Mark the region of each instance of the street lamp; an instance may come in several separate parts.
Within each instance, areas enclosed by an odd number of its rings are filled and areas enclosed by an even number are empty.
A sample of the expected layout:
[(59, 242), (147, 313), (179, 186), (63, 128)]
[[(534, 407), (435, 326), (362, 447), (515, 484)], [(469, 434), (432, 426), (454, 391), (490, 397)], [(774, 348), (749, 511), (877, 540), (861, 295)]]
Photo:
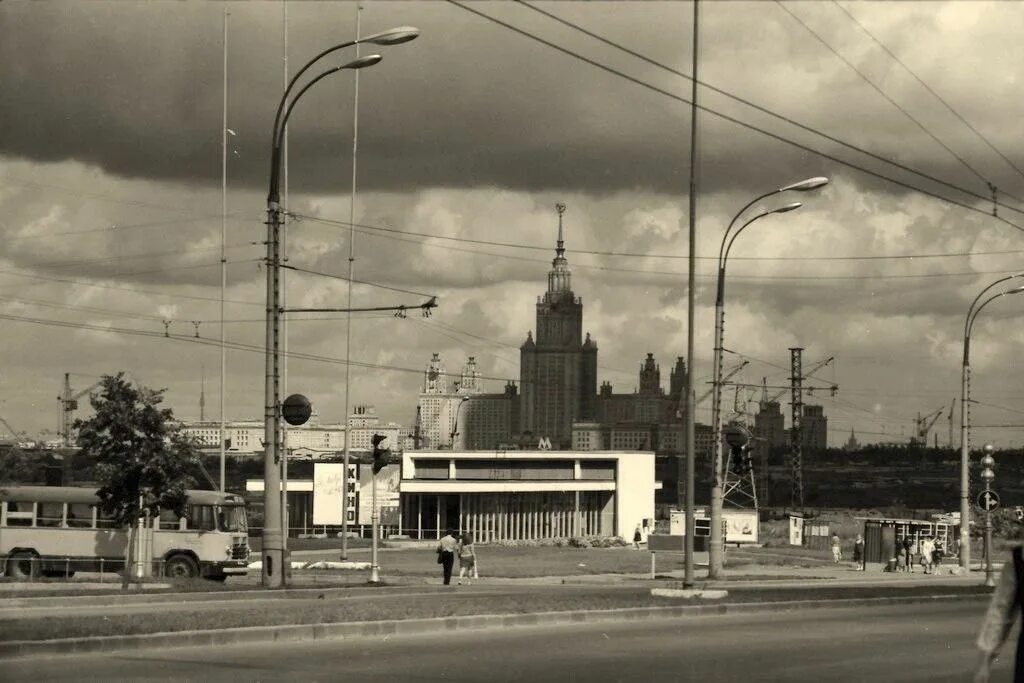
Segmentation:
[[(343, 70), (356, 70), (378, 63), (382, 58), (378, 55), (369, 55), (326, 70), (314, 78), (289, 99), (296, 82), (316, 62), (327, 54), (361, 43), (392, 45), (410, 41), (417, 37), (418, 30), (411, 27), (399, 27), (330, 47), (309, 60), (291, 79), (280, 99), (275, 116), (272, 132), (271, 168), (267, 206), (267, 303), (265, 360), (264, 516), (262, 563), (262, 578), (265, 588), (285, 587), (287, 574), (281, 518), (280, 442), (280, 398), (279, 394), (280, 336), (280, 187), (281, 153), (283, 132), (296, 103), (309, 88), (327, 76)], [(347, 461), (343, 473), (347, 479)]]
[(724, 297), (726, 262), (733, 243), (740, 233), (754, 222), (766, 216), (796, 210), (803, 205), (798, 201), (759, 214), (748, 220), (733, 233), (733, 228), (742, 215), (752, 206), (765, 198), (788, 191), (804, 192), (819, 188), (830, 182), (824, 177), (812, 177), (762, 194), (745, 205), (731, 220), (723, 236), (719, 251), (715, 311), (715, 337), (714, 342), (712, 428), (715, 445), (713, 464), (711, 499), (709, 558), (709, 578), (720, 578), (723, 566), (722, 509), (723, 505), (723, 455), (721, 433), (721, 385), (724, 327)]
[(976, 305), (983, 295), (997, 285), (1011, 279), (1024, 276), (1024, 272), (999, 279), (990, 284), (977, 295), (969, 307), (964, 328), (961, 386), (961, 422), (960, 426), (961, 438), (960, 488), (960, 565), (963, 570), (970, 571), (970, 538), (969, 534), (970, 514), (969, 487), (969, 428), (967, 416), (970, 397), (970, 366), (969, 362), (970, 336), (975, 319), (984, 307), (996, 299), (1008, 294), (1017, 294), (1024, 290), (1024, 286), (1014, 288), (994, 295), (985, 300), (981, 305)]
[(992, 455), (994, 447), (991, 443), (987, 443), (982, 447), (985, 454), (980, 462), (983, 469), (980, 476), (985, 486), (983, 499), (985, 503), (985, 578), (984, 585), (990, 587), (995, 585), (992, 573), (992, 530), (991, 515), (992, 509), (990, 501), (991, 491), (991, 483), (994, 479), (995, 475), (992, 469), (995, 465), (995, 461)]

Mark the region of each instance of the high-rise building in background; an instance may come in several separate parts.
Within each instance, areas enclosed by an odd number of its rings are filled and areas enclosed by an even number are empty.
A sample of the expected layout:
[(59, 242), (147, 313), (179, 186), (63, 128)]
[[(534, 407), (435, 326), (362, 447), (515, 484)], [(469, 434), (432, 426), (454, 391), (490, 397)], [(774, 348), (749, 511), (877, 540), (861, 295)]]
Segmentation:
[(571, 448), (573, 422), (594, 420), (597, 389), (597, 346), (588, 333), (583, 337), (583, 301), (576, 297), (571, 286), (571, 274), (565, 254), (562, 218), (565, 206), (558, 204), (559, 222), (556, 254), (549, 272), (547, 290), (536, 303), (536, 340), (530, 332), (521, 347), (520, 366), (521, 391), (520, 406), (521, 431), (535, 438), (549, 440), (553, 448)]
[(801, 425), (801, 443), (804, 449), (823, 451), (827, 448), (827, 418), (823, 412), (823, 407), (819, 405), (804, 404)]
[(759, 412), (755, 414), (754, 423), (755, 453), (765, 449), (769, 450), (773, 447), (783, 446), (789, 442), (789, 435), (785, 427), (785, 419), (778, 401), (768, 401), (759, 403)]
[(416, 448), (433, 449), (451, 447), (453, 426), (455, 425), (456, 409), (462, 398), (453, 390), (449, 390), (449, 379), (445, 365), (439, 353), (434, 353), (426, 368), (418, 402), (419, 440)]

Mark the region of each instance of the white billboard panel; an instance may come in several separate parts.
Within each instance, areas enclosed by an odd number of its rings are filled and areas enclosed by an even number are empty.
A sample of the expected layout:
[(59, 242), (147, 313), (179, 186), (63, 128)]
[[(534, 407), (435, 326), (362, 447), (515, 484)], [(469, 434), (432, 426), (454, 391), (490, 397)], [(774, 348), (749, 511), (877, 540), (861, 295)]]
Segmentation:
[(343, 521), (343, 483), (344, 465), (337, 463), (314, 463), (313, 480), (313, 525), (341, 525)]

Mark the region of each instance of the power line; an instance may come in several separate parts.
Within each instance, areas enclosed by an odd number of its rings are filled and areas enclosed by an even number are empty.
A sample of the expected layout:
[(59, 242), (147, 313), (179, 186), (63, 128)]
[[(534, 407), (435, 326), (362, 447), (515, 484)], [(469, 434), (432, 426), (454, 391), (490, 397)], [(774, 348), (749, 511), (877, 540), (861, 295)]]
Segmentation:
[[(763, 262), (786, 261), (858, 261), (881, 260), (908, 260), (1001, 255), (1014, 255), (1024, 253), (1024, 249), (980, 251), (887, 255), (839, 256), (740, 256), (730, 255), (730, 261), (750, 261)], [(415, 236), (425, 238), (488, 246), (493, 246), (538, 251), (551, 251), (550, 247), (529, 244), (504, 242), (446, 235), (361, 223), (353, 223), (356, 229)], [(688, 258), (684, 255), (670, 254), (573, 249), (573, 254), (614, 257), (647, 258), (673, 260), (682, 260)], [(343, 220), (297, 214), (289, 214), (298, 218), (337, 227), (348, 227), (349, 223)], [(696, 256), (701, 260), (717, 260), (717, 256)]]
[(1015, 170), (1018, 174), (1024, 177), (1024, 171), (1003, 154), (988, 138), (979, 131), (950, 105), (879, 39), (874, 35), (840, 3), (836, 0), (831, 1), (852, 20), (860, 29), (923, 87), (951, 113), (980, 139), (1009, 166)]
[[(136, 254), (108, 256), (73, 260), (39, 263), (27, 263), (25, 267), (42, 268), (65, 268), (84, 265), (90, 265), (140, 259), (159, 258), (170, 256), (175, 256), (197, 252), (204, 252), (220, 250), (220, 245), (215, 246), (180, 249), (161, 252), (149, 252)], [(225, 249), (238, 249), (252, 246), (251, 242), (228, 245)]]
[[(695, 105), (685, 98), (600, 63), (484, 13), (464, 5), (456, 0), (447, 0), (449, 3), (563, 53), (652, 91), (674, 100), (697, 108), (721, 119), (761, 134), (788, 145), (896, 185), (985, 216), (992, 215), (985, 210), (915, 186), (879, 172), (874, 171), (789, 139), (700, 104)], [(996, 220), (1024, 232), (1024, 227), (999, 216), (991, 216)], [(1024, 212), (1013, 207), (1005, 207), (1015, 211)]]
[[(71, 237), (83, 235), (93, 235), (110, 232), (117, 233), (128, 230), (143, 229), (196, 222), (221, 217), (217, 216), (200, 216), (189, 218), (179, 218), (131, 224), (114, 224), (101, 228), (97, 228), (59, 232), (50, 232), (38, 234), (17, 235), (6, 238), (8, 243), (30, 240), (49, 240), (55, 237)], [(242, 219), (237, 217), (228, 216), (229, 220), (250, 222), (254, 219), (248, 218)]]
[[(787, 8), (781, 0), (776, 0), (777, 5), (861, 78), (894, 107), (902, 113), (923, 132), (939, 145), (987, 186), (991, 186), (990, 181), (953, 150), (944, 143), (916, 118), (887, 94), (854, 65), (842, 55), (801, 19)], [(1023, 201), (1011, 195), (1003, 193), (1018, 202)]]
[[(413, 244), (420, 246), (521, 261), (548, 264), (547, 260), (537, 259), (496, 252), (468, 249), (420, 241), (401, 237), (396, 234), (407, 234), (429, 238), (444, 239), (450, 241), (481, 244), (489, 241), (426, 234), (406, 231), (393, 228), (380, 228), (376, 226), (366, 226), (360, 224), (358, 230), (361, 234)], [(868, 280), (949, 277), (971, 277), (982, 274), (1002, 274), (1018, 271), (1014, 270), (995, 270), (991, 271), (974, 271), (888, 275), (884, 274), (839, 276), (789, 275), (769, 275), (747, 276), (729, 274), (729, 280), (751, 281), (755, 282), (775, 280)], [(573, 267), (591, 270), (677, 277), (683, 273), (680, 271), (670, 271), (602, 266), (576, 262)], [(542, 247), (493, 242), (493, 246), (506, 247), (517, 247), (535, 250), (548, 250)], [(332, 225), (341, 225), (343, 221), (314, 217), (304, 217), (312, 221)], [(711, 280), (718, 276), (712, 273), (697, 273), (698, 278)], [(573, 250), (573, 253), (588, 254), (598, 253)], [(384, 234), (378, 234), (372, 230), (381, 230)], [(913, 260), (914, 256), (908, 256), (907, 260)], [(364, 231), (364, 226), (370, 229)]]
[[(698, 79), (696, 82), (703, 87), (747, 106), (757, 111), (789, 124), (804, 131), (820, 137), (839, 145), (923, 178), (984, 201), (991, 201), (988, 197), (915, 169), (891, 158), (885, 157), (843, 140), (776, 112), (747, 99)], [(693, 82), (692, 76), (648, 57), (574, 23), (549, 12), (533, 6), (523, 0), (517, 0), (520, 4), (561, 24), (572, 28), (602, 43), (632, 56), (667, 72)], [(1022, 210), (996, 202), (1000, 206), (1024, 214)]]
[(326, 277), (356, 284), (361, 284), (397, 292), (420, 296), (429, 297), (435, 295), (426, 293), (398, 288), (391, 286), (361, 280), (351, 279), (338, 274), (328, 273), (285, 264), (281, 263), (280, 267), (303, 273)]
[[(219, 298), (180, 294), (171, 294), (159, 291), (103, 284), (68, 278), (50, 277), (8, 270), (0, 270), (0, 275), (9, 275), (15, 277), (91, 287), (174, 298), (219, 302)], [(122, 273), (112, 274), (117, 276), (150, 274), (171, 271), (179, 271), (212, 267), (221, 265), (219, 259), (216, 263), (181, 266), (128, 273)], [(257, 306), (265, 306), (265, 303), (239, 300), (226, 300), (230, 303)], [(249, 259), (251, 260), (234, 261), (231, 263), (262, 263), (263, 259)]]

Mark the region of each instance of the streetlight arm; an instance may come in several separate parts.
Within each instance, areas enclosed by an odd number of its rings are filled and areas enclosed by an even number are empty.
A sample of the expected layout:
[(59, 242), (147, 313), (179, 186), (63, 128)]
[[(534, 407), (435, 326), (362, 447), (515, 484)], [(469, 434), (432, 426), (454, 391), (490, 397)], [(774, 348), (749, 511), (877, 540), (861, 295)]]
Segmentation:
[(997, 285), (1008, 280), (1020, 277), (1024, 277), (1024, 273), (1019, 273), (995, 280), (979, 292), (968, 309), (968, 315), (964, 325), (965, 337), (969, 336), (968, 326), (972, 321), (972, 312), (977, 303), (985, 293)]
[(291, 78), (283, 94), (275, 116), (273, 131), (273, 141), (275, 145), (279, 135), (279, 126), (284, 105), (293, 87), (300, 77), (316, 62), (325, 56), (339, 50), (359, 44), (368, 43), (383, 45), (395, 45), (415, 39), (419, 34), (418, 29), (408, 26), (402, 26), (385, 31), (335, 45), (324, 50), (312, 58), (300, 69)]
[(781, 191), (780, 189), (775, 189), (759, 196), (752, 200), (737, 212), (730, 222), (723, 236), (720, 247), (718, 263), (721, 269), (724, 265), (724, 254), (726, 251), (726, 243), (733, 226), (745, 211), (758, 202)]
[(779, 212), (777, 209), (766, 211), (755, 216), (742, 225), (732, 236), (729, 240), (728, 244), (725, 248), (724, 253), (721, 259), (721, 266), (724, 269), (728, 256), (734, 241), (744, 229), (754, 222), (768, 215)]
[[(304, 86), (291, 101), (286, 110), (283, 118), (279, 121), (275, 120), (275, 130), (272, 149), (270, 185), (268, 197), (268, 201), (278, 202), (279, 197), (281, 143), (281, 133), (287, 124), (289, 118), (296, 104), (305, 92), (322, 79), (344, 69), (344, 66), (337, 66), (323, 72)], [(283, 106), (287, 96), (287, 90), (281, 101), (281, 106)], [(281, 107), (279, 106), (279, 118)]]
[(967, 325), (965, 339), (965, 352), (967, 347), (974, 322), (982, 310), (991, 302), (1003, 296), (1010, 294), (1015, 294), (1024, 291), (1024, 287), (1005, 291), (991, 296), (973, 311), (973, 315), (969, 315)]

